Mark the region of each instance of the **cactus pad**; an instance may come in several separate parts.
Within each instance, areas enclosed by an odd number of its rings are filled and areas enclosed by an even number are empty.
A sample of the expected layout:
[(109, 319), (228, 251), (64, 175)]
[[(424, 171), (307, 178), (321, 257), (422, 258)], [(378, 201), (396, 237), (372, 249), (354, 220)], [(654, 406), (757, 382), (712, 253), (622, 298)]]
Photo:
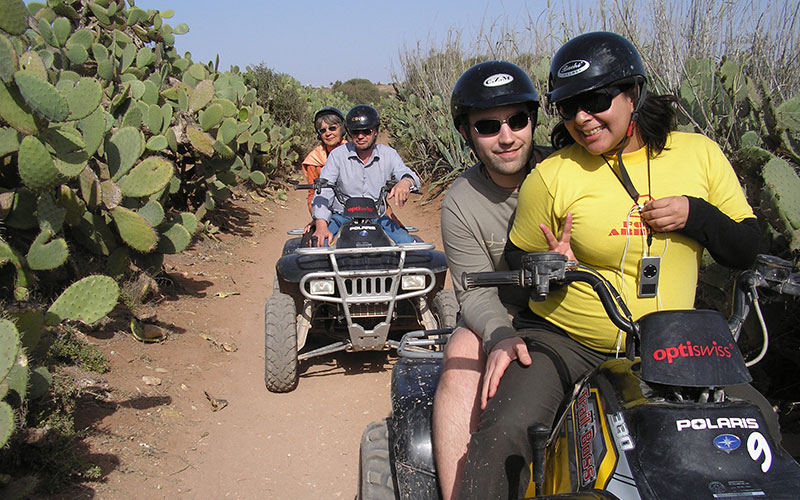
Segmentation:
[(102, 275), (91, 275), (72, 284), (59, 296), (46, 313), (46, 323), (51, 326), (66, 320), (80, 320), (89, 324), (93, 323), (104, 317), (116, 306), (119, 296), (119, 287), (113, 278)]
[(795, 251), (800, 248), (800, 196), (800, 179), (791, 164), (780, 158), (773, 158), (763, 166), (764, 190), (761, 195), (765, 203), (761, 206), (770, 210), (766, 213), (772, 224), (776, 227), (789, 239), (791, 249)]
[(791, 131), (796, 135), (800, 135), (800, 96), (796, 96), (783, 102), (776, 111), (777, 112), (778, 126), (785, 130)]
[(17, 131), (9, 128), (0, 128), (0, 157), (6, 156), (8, 154), (18, 151), (19, 147), (19, 141)]
[(121, 203), (123, 199), (123, 195), (119, 186), (114, 182), (110, 180), (100, 182), (101, 190), (101, 198), (104, 206), (108, 209), (113, 209)]
[(267, 180), (265, 174), (260, 171), (252, 171), (249, 176), (249, 180), (258, 186), (264, 186)]
[(113, 233), (107, 224), (105, 218), (88, 211), (83, 214), (76, 231), (73, 233), (77, 240), (86, 248), (95, 253), (103, 255), (109, 255), (118, 245)]
[(109, 256), (106, 269), (108, 275), (112, 276), (118, 281), (122, 279), (128, 272), (130, 265), (130, 250), (126, 247), (119, 247)]
[(172, 163), (168, 160), (162, 157), (156, 156), (151, 156), (141, 162), (127, 175), (120, 182), (120, 186), (124, 195), (131, 197), (141, 197), (148, 196), (157, 192), (164, 188), (172, 177), (174, 170)]
[(147, 109), (147, 112), (145, 116), (145, 124), (152, 134), (159, 134), (162, 129), (163, 120), (164, 116), (163, 116), (161, 108), (156, 104), (150, 104)]
[(197, 218), (194, 214), (186, 212), (182, 212), (177, 217), (177, 221), (192, 235), (197, 232), (198, 226), (198, 222)]
[(65, 209), (65, 222), (71, 226), (76, 226), (80, 224), (81, 218), (86, 211), (86, 207), (84, 203), (77, 194), (69, 186), (61, 184), (57, 204), (61, 207)]
[(71, 33), (71, 26), (69, 20), (63, 17), (59, 17), (54, 20), (52, 27), (53, 35), (56, 43), (58, 47), (63, 47), (66, 43)]
[(66, 45), (79, 45), (83, 47), (87, 50), (90, 49), (94, 40), (94, 34), (90, 29), (86, 28), (82, 28), (74, 32), (69, 38)]
[(37, 126), (33, 115), (19, 92), (15, 86), (7, 87), (5, 83), (0, 82), (0, 117), (15, 129), (23, 133), (31, 135), (37, 133)]
[(153, 227), (160, 225), (164, 221), (165, 215), (164, 209), (160, 203), (154, 200), (150, 200), (146, 205), (139, 209), (137, 213), (141, 216)]
[(68, 248), (65, 240), (61, 238), (48, 242), (52, 235), (51, 230), (44, 230), (37, 237), (32, 244), (26, 256), (28, 267), (33, 270), (50, 270), (58, 268), (66, 262), (69, 254)]
[[(22, 0), (0, 0), (0, 29), (12, 35), (18, 35), (23, 33), (27, 28), (28, 12), (27, 8)], [(0, 443), (4, 443), (4, 440), (0, 440)]]
[(154, 135), (147, 141), (146, 145), (146, 149), (153, 151), (162, 151), (169, 147), (169, 143), (167, 139), (164, 135)]
[(89, 208), (94, 208), (98, 207), (101, 200), (101, 189), (100, 182), (96, 174), (91, 168), (88, 167), (83, 170), (79, 176), (79, 183), (83, 200)]
[(218, 103), (214, 103), (207, 107), (204, 111), (200, 113), (199, 118), (200, 124), (203, 131), (207, 131), (219, 124), (223, 117), (223, 110), (222, 105)]
[(38, 221), (34, 213), (36, 209), (37, 201), (37, 195), (26, 189), (18, 189), (15, 194), (10, 214), (6, 218), (4, 222), (7, 226), (17, 229), (30, 229), (38, 227)]
[(23, 140), (20, 145), (18, 160), (18, 166), (20, 177), (25, 185), (35, 191), (42, 191), (52, 187), (56, 184), (60, 174), (44, 144), (36, 136), (26, 136)]
[(112, 180), (117, 180), (127, 173), (139, 158), (144, 149), (144, 141), (141, 132), (133, 127), (123, 127), (113, 134), (111, 138), (107, 141), (105, 148), (106, 155)]
[(63, 93), (68, 103), (70, 111), (69, 120), (76, 120), (84, 118), (88, 116), (97, 109), (101, 101), (102, 93), (102, 88), (97, 80), (87, 77), (83, 77), (78, 81), (71, 85), (65, 87), (59, 86), (59, 90)]
[(6, 377), (17, 360), (19, 354), (20, 344), (20, 337), (15, 325), (9, 319), (0, 319), (0, 382)]
[(187, 126), (186, 133), (193, 148), (198, 152), (209, 157), (214, 155), (215, 151), (213, 146), (214, 141), (208, 134), (197, 128), (192, 126)]
[(226, 118), (219, 127), (217, 135), (217, 140), (218, 140), (225, 144), (228, 144), (236, 138), (237, 133), (236, 120), (232, 118)]
[(89, 155), (86, 153), (83, 139), (79, 131), (69, 127), (62, 127), (58, 129), (52, 128), (45, 131), (42, 136), (55, 151), (56, 155), (54, 159), (55, 166), (64, 177), (71, 178), (77, 177), (81, 173), (88, 163), (88, 159)]
[(212, 80), (203, 80), (194, 87), (189, 98), (189, 110), (195, 112), (205, 107), (211, 100), (214, 94), (214, 86)]
[(15, 426), (14, 421), (14, 412), (10, 405), (4, 401), (0, 401), (0, 446), (5, 446), (12, 434)]
[(40, 366), (30, 371), (28, 394), (28, 400), (35, 400), (45, 396), (53, 383), (53, 377), (45, 366)]
[(12, 82), (14, 73), (19, 69), (19, 64), (17, 54), (12, 43), (4, 36), (0, 34), (0, 80), (1, 80), (7, 83)]
[(23, 350), (19, 355), (17, 361), (13, 366), (8, 375), (5, 381), (9, 390), (13, 390), (19, 397), (21, 401), (25, 401), (27, 394), (27, 389), (29, 381), (29, 374), (28, 359)]
[(19, 70), (14, 75), (14, 79), (21, 94), (30, 108), (42, 115), (46, 119), (52, 121), (62, 121), (66, 119), (69, 114), (69, 107), (67, 101), (55, 87), (30, 70)]
[(102, 108), (98, 107), (93, 113), (78, 122), (78, 127), (82, 132), (85, 145), (86, 154), (91, 157), (98, 149), (101, 145), (106, 132), (107, 124), (107, 114)]
[(120, 236), (125, 243), (132, 248), (140, 252), (147, 253), (153, 251), (156, 247), (158, 240), (158, 235), (154, 229), (149, 225), (145, 219), (136, 213), (126, 208), (118, 206), (111, 211), (113, 219), (119, 232)]
[(57, 233), (62, 229), (66, 215), (66, 210), (56, 204), (51, 196), (46, 193), (39, 197), (37, 208), (37, 215), (39, 222), (39, 226), (41, 230), (50, 230), (53, 234)]
[(13, 313), (13, 320), (19, 333), (22, 347), (28, 351), (32, 350), (39, 342), (44, 324), (44, 318), (42, 310), (30, 310)]
[(192, 237), (188, 230), (178, 223), (174, 223), (166, 226), (162, 231), (161, 237), (158, 243), (158, 251), (165, 254), (176, 254), (185, 250), (191, 241)]

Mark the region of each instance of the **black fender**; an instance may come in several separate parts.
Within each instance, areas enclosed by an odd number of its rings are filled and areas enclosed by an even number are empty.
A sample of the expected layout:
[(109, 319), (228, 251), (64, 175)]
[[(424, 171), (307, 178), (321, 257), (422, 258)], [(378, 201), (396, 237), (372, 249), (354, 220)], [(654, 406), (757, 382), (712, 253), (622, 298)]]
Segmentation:
[(391, 449), (393, 453), (396, 473), (398, 499), (439, 499), (439, 489), (432, 448), (431, 431), (434, 394), (437, 386), (441, 369), (441, 359), (427, 359), (401, 358), (393, 368), (391, 388), (392, 402), (392, 415), (389, 432)]

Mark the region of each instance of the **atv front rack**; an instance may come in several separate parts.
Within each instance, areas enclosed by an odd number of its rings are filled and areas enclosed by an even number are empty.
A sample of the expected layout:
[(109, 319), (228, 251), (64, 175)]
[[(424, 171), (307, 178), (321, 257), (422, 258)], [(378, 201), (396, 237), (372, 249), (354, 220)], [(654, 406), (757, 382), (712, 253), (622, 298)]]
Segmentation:
[[(436, 276), (432, 270), (422, 267), (413, 267), (405, 268), (406, 256), (408, 252), (434, 249), (433, 243), (414, 242), (383, 247), (354, 248), (338, 249), (325, 247), (313, 248), (298, 248), (295, 252), (300, 255), (329, 255), (332, 270), (311, 272), (303, 276), (299, 283), (300, 292), (308, 301), (340, 304), (346, 321), (350, 342), (342, 342), (325, 348), (327, 353), (342, 350), (380, 350), (386, 348), (393, 312), (398, 301), (424, 296), (432, 291), (436, 283)], [(337, 257), (399, 253), (397, 267), (374, 270), (341, 270)], [(311, 293), (309, 284), (313, 280), (327, 280), (334, 279), (335, 291), (333, 295), (326, 295)], [(425, 276), (425, 287), (421, 289), (401, 292), (402, 277), (410, 275)], [(352, 320), (362, 314), (373, 316), (386, 317), (372, 329), (367, 329)], [(320, 355), (313, 351), (299, 356), (298, 360)]]

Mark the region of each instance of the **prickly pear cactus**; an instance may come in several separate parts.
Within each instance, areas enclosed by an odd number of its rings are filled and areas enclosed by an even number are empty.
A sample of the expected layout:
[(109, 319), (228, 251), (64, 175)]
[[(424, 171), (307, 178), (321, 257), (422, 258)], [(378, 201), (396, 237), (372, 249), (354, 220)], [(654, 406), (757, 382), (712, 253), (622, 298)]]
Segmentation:
[[(266, 186), (267, 176), (297, 161), (293, 128), (277, 126), (237, 70), (221, 73), (215, 66), (196, 63), (175, 48), (176, 36), (189, 31), (185, 25), (173, 28), (166, 21), (171, 13), (141, 9), (124, 3), (80, 0), (25, 4), (17, 0), (0, 0), (0, 151), (6, 169), (17, 169), (21, 184), (0, 195), (0, 220), (17, 230), (20, 237), (7, 240), (5, 253), (18, 270), (0, 289), (16, 290), (20, 297), (36, 279), (32, 272), (56, 269), (84, 254), (73, 250), (77, 246), (106, 259), (121, 246), (148, 253), (176, 253), (190, 246), (198, 221), (230, 196), (232, 186), (240, 182)], [(132, 269), (119, 269), (120, 260), (113, 267), (122, 280)]]
[[(19, 358), (20, 352), (20, 342), (19, 335), (16, 328), (12, 322), (6, 319), (0, 319), (0, 385), (7, 391), (9, 387), (8, 378)], [(6, 396), (5, 392), (0, 395), (0, 446), (4, 446), (8, 441), (14, 429), (14, 416), (12, 408), (9, 404), (2, 400)]]
[(79, 320), (91, 324), (107, 315), (116, 306), (119, 296), (119, 287), (113, 278), (101, 275), (92, 275), (74, 283), (63, 292), (47, 311), (46, 316), (46, 323), (51, 326), (65, 320)]

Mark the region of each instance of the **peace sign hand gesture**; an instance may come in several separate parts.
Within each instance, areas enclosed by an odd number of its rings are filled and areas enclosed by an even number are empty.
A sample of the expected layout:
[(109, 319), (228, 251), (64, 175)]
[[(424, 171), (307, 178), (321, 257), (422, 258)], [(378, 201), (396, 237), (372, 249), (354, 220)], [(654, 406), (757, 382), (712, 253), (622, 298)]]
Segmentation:
[(563, 229), (560, 237), (558, 240), (549, 227), (544, 224), (540, 224), (539, 226), (543, 233), (548, 244), (550, 251), (554, 251), (566, 256), (568, 260), (578, 262), (571, 248), (570, 242), (572, 223), (572, 215), (569, 211), (566, 215)]

